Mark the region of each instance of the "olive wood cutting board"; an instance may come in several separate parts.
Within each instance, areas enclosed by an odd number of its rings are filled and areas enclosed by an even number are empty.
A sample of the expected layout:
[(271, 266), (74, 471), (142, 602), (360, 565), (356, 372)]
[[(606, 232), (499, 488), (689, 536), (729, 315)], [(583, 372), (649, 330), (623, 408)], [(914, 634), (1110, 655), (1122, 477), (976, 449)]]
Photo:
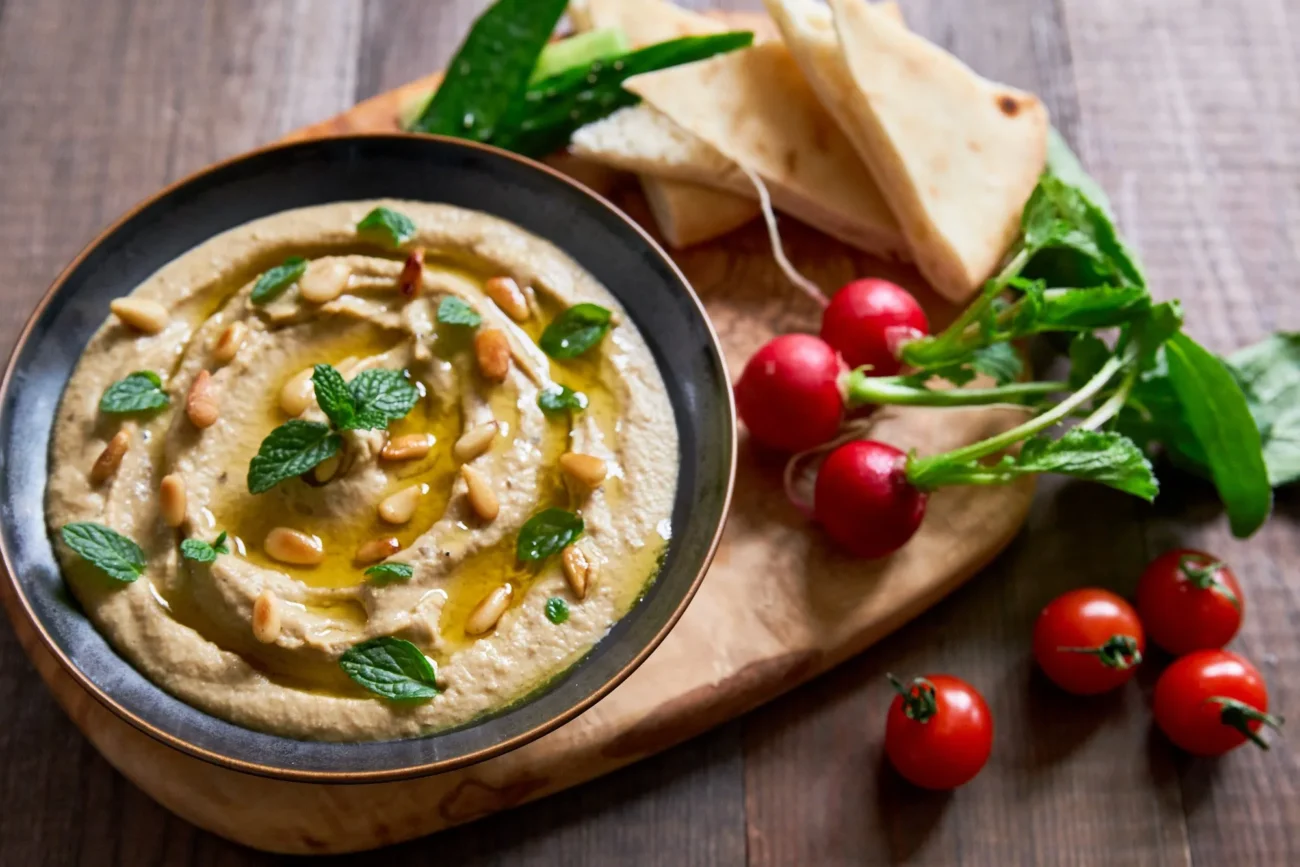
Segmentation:
[[(23, 619), (9, 589), (4, 598), (22, 645), (66, 712), (112, 764), (158, 802), (200, 827), (258, 849), (298, 853), (357, 851), (417, 837), (547, 795), (652, 755), (751, 709), (859, 652), (914, 617), (976, 573), (1008, 543), (1024, 521), (1033, 491), (1029, 482), (1006, 488), (954, 488), (934, 494), (922, 529), (904, 549), (884, 561), (868, 562), (843, 557), (784, 499), (781, 481), (782, 461), (750, 448), (742, 435), (733, 507), (721, 545), (698, 594), (670, 635), (637, 671), (596, 706), (558, 730), (508, 754), (464, 769), (409, 781), (354, 785), (279, 782), (228, 770), (176, 752), (115, 717), (66, 675)], [(821, 310), (789, 284), (776, 267), (762, 225), (754, 224), (713, 242), (674, 255), (712, 317), (734, 378), (752, 352), (777, 332), (817, 330)], [(783, 217), (782, 228), (788, 252), (801, 271), (828, 291), (857, 276), (876, 274), (909, 285), (940, 324), (952, 313), (907, 267), (878, 262)], [(873, 436), (929, 454), (976, 440), (1009, 424), (1011, 410), (888, 410), (878, 413)], [(436, 84), (436, 75), (369, 99), (342, 115), (289, 135), (289, 140), (348, 133), (396, 131), (399, 108)], [(558, 163), (653, 229), (645, 202), (627, 177)], [(744, 28), (767, 24), (733, 12), (727, 23)]]

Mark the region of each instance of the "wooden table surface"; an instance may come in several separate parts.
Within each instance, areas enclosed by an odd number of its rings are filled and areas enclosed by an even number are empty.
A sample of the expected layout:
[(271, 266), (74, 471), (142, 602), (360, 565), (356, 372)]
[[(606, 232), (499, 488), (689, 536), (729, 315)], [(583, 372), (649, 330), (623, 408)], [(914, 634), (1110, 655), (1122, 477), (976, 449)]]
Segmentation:
[[(1282, 865), (1300, 863), (1300, 733), (1265, 753), (1245, 747), (1217, 762), (1191, 761), (1153, 732), (1147, 705), (1162, 658), (1154, 654), (1135, 686), (1099, 700), (1073, 700), (1044, 683), (1027, 658), (1028, 635), (1040, 606), (1065, 588), (1097, 584), (1129, 593), (1145, 560), (1177, 542), (1209, 547), (1235, 565), (1249, 599), (1248, 623), (1233, 646), (1260, 664), (1278, 711), (1300, 719), (1299, 496), (1283, 491), (1272, 522), (1250, 542), (1233, 541), (1212, 497), (1200, 483), (1173, 481), (1153, 508), (1096, 486), (1044, 484), (1027, 530), (992, 567), (930, 613), (847, 665), (750, 715), (648, 762), (558, 796), (425, 840), (354, 859), (373, 864), (656, 864), (677, 865), (988, 864)], [(6, 353), (33, 305), (60, 268), (113, 217), (164, 184), (441, 66), (486, 0), (0, 0), (0, 348)], [(1287, 0), (904, 0), (908, 23), (991, 77), (1034, 90), (1112, 197), (1126, 231), (1140, 248), (1158, 296), (1182, 298), (1193, 335), (1223, 352), (1300, 321), (1300, 5)], [(196, 829), (163, 811), (108, 766), (55, 707), (7, 627), (0, 627), (0, 863), (7, 865), (214, 865), (274, 862)], [(918, 793), (881, 765), (880, 741), (889, 693), (883, 674), (941, 671), (963, 675), (984, 690), (998, 724), (993, 759), (975, 783), (951, 795)]]

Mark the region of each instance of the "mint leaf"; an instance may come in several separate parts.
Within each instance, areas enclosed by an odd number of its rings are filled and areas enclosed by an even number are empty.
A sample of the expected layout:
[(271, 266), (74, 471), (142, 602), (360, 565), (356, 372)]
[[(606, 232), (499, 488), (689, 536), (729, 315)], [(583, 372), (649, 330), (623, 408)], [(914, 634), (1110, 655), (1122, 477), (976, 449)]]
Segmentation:
[(255, 304), (262, 304), (273, 300), (291, 285), (299, 280), (305, 272), (308, 260), (300, 256), (290, 256), (280, 265), (265, 272), (259, 277), (250, 294), (250, 301)]
[[(1124, 325), (1150, 308), (1150, 297), (1145, 287), (1134, 285), (1115, 286), (1104, 285), (1085, 289), (1052, 289), (1044, 292), (1034, 322), (1033, 332), (1056, 330), (1087, 330)], [(1019, 334), (1027, 334), (1032, 332), (1024, 331)]]
[(154, 371), (144, 370), (131, 373), (126, 377), (111, 384), (105, 391), (99, 403), (99, 411), (108, 414), (127, 414), (162, 408), (169, 405), (169, 397), (163, 389), (161, 379)]
[(325, 424), (293, 419), (274, 429), (262, 442), (257, 455), (251, 460), (247, 477), (247, 483), (250, 493), (261, 494), (283, 481), (301, 475), (339, 452), (343, 440)]
[(566, 309), (549, 324), (539, 339), (539, 345), (548, 356), (557, 359), (568, 359), (578, 357), (599, 343), (610, 327), (611, 313), (608, 309), (592, 303), (581, 303)]
[(229, 549), (225, 543), (227, 538), (227, 533), (223, 530), (212, 544), (197, 538), (187, 538), (181, 542), (180, 549), (182, 556), (186, 559), (207, 563), (214, 562), (218, 554), (229, 554)]
[(544, 612), (547, 618), (550, 622), (556, 625), (560, 625), (566, 622), (570, 616), (570, 609), (568, 604), (562, 597), (550, 597), (545, 604)]
[(350, 429), (356, 418), (357, 412), (356, 403), (348, 386), (339, 372), (329, 364), (316, 364), (313, 369), (312, 382), (317, 403), (336, 429), (343, 430)]
[[(1043, 250), (1067, 251), (1076, 261), (1072, 264), (1075, 272), (1062, 281), (1059, 267), (1049, 276), (1029, 264), (1022, 273), (1029, 278), (1044, 277), (1050, 285), (1094, 286), (1100, 283), (1145, 286), (1145, 277), (1124, 245), (1108, 215), (1075, 187), (1049, 173), (1044, 173), (1021, 215), (1024, 247), (1035, 257)], [(1082, 276), (1083, 282), (1067, 279)]]
[(366, 215), (356, 226), (358, 233), (375, 236), (384, 240), (391, 246), (396, 247), (400, 246), (414, 236), (416, 228), (412, 220), (405, 215), (384, 207), (377, 207)]
[(475, 328), (482, 324), (482, 316), (466, 302), (456, 296), (445, 296), (440, 302), (436, 316), (438, 322), (442, 324)]
[(1270, 336), (1261, 342), (1238, 351), (1228, 358), (1228, 363), (1242, 389), (1263, 441), (1263, 450), (1271, 484), (1276, 487), (1300, 480), (1300, 333), (1281, 332)]
[(430, 699), (439, 694), (435, 665), (410, 641), (389, 636), (369, 640), (353, 646), (340, 656), (339, 665), (351, 679), (369, 691), (394, 701), (418, 701)]
[(517, 542), (517, 555), (519, 560), (524, 562), (539, 561), (558, 553), (580, 536), (584, 528), (583, 519), (577, 514), (557, 508), (549, 508), (529, 518), (521, 528)]
[(419, 399), (419, 390), (407, 380), (401, 371), (383, 368), (365, 370), (356, 376), (347, 386), (356, 410), (356, 416), (346, 425), (339, 424), (340, 429), (385, 429), (390, 421), (405, 417), (412, 410)]
[(410, 579), (413, 575), (413, 566), (403, 563), (380, 563), (364, 569), (364, 574), (372, 579), (373, 583), (381, 585), (395, 581), (402, 581)]
[(1108, 361), (1112, 353), (1106, 343), (1091, 333), (1085, 332), (1077, 334), (1071, 342), (1069, 349), (1070, 368), (1068, 383), (1070, 390), (1077, 390), (1101, 370), (1102, 366)]
[(588, 405), (588, 400), (585, 394), (573, 390), (563, 385), (556, 385), (538, 393), (537, 401), (540, 409), (546, 414), (557, 414), (569, 411), (577, 411), (584, 410)]
[(1226, 509), (1233, 534), (1239, 538), (1250, 536), (1263, 524), (1271, 511), (1272, 495), (1260, 432), (1250, 412), (1246, 397), (1224, 362), (1183, 333), (1177, 333), (1164, 345), (1169, 381), (1181, 404), (1185, 421), (1203, 450), (1213, 482)]
[(146, 562), (144, 552), (134, 541), (101, 524), (90, 522), (75, 522), (64, 525), (60, 531), (61, 538), (75, 553), (117, 582), (130, 583), (138, 579), (143, 573)]

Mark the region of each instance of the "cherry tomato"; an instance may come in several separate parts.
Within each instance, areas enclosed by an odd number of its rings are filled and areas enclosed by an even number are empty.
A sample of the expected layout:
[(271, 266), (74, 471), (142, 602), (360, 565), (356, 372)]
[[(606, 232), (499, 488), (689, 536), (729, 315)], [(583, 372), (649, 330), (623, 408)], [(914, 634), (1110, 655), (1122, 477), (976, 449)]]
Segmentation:
[(898, 693), (888, 711), (884, 751), (896, 770), (911, 783), (924, 788), (942, 790), (955, 788), (971, 780), (985, 764), (991, 751), (993, 734), (992, 718), (985, 700), (973, 687), (958, 678), (946, 675), (931, 675), (914, 679), (904, 686), (890, 675), (890, 679)]
[(1240, 627), (1244, 611), (1244, 599), (1237, 578), (1230, 568), (1209, 553), (1177, 548), (1160, 555), (1146, 567), (1137, 586), (1136, 606), (1144, 626), (1153, 642), (1173, 655), (1184, 655), (1194, 650), (1220, 648), (1232, 639)]
[(1283, 721), (1267, 714), (1268, 696), (1264, 680), (1256, 668), (1239, 655), (1224, 650), (1198, 650), (1178, 659), (1164, 671), (1157, 682), (1154, 697), (1154, 711), (1157, 724), (1176, 745), (1193, 754), (1207, 756), (1222, 754), (1250, 740), (1266, 750), (1267, 745), (1257, 732), (1263, 724), (1277, 729)]
[(1144, 633), (1135, 611), (1123, 598), (1103, 589), (1085, 588), (1065, 593), (1048, 604), (1040, 614), (1034, 629), (1033, 644), (1035, 658), (1046, 675), (1059, 686), (1069, 692), (1081, 695), (1098, 694), (1120, 686), (1132, 677), (1145, 649)]

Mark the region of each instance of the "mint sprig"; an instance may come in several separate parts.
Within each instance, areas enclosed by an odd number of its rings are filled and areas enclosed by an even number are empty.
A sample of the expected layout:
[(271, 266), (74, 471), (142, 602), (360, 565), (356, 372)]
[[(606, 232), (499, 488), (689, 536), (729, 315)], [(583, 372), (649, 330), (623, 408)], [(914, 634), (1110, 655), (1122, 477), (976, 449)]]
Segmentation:
[(457, 297), (448, 295), (440, 301), (436, 316), (438, 322), (447, 325), (476, 328), (482, 324), (482, 316), (465, 301)]
[(99, 411), (108, 414), (126, 414), (150, 411), (168, 406), (171, 400), (163, 388), (161, 377), (155, 372), (148, 370), (134, 371), (124, 378), (113, 383), (106, 389), (99, 403)]
[(290, 256), (281, 264), (261, 274), (250, 293), (250, 301), (255, 304), (263, 304), (272, 301), (303, 276), (307, 266), (307, 260), (300, 256)]
[(364, 569), (364, 574), (371, 579), (374, 584), (382, 584), (408, 580), (413, 576), (414, 570), (410, 564), (402, 563), (380, 563)]
[(351, 647), (340, 656), (339, 665), (351, 679), (369, 691), (388, 699), (401, 702), (420, 701), (431, 699), (440, 693), (435, 665), (410, 641), (389, 636), (369, 640)]
[(558, 508), (548, 508), (530, 517), (522, 527), (517, 538), (517, 558), (524, 562), (536, 562), (557, 554), (580, 536), (584, 528), (584, 522), (580, 515)]
[(144, 552), (134, 541), (104, 525), (92, 522), (73, 522), (63, 526), (60, 531), (61, 538), (69, 548), (104, 574), (118, 583), (132, 583), (143, 574), (146, 563)]
[(229, 554), (229, 548), (226, 543), (228, 536), (227, 531), (222, 531), (212, 543), (196, 538), (187, 538), (180, 543), (180, 550), (183, 557), (197, 562), (208, 563), (214, 562), (218, 554)]
[(585, 394), (573, 390), (566, 386), (558, 384), (539, 392), (537, 400), (539, 407), (546, 414), (558, 414), (570, 411), (580, 411), (586, 409), (589, 400)]
[(390, 246), (399, 247), (414, 236), (416, 229), (414, 222), (406, 215), (385, 207), (376, 207), (360, 220), (356, 227), (358, 234), (371, 236), (384, 241)]
[(299, 476), (338, 454), (342, 446), (342, 437), (323, 423), (293, 419), (274, 429), (262, 442), (257, 455), (251, 460), (247, 476), (248, 490), (253, 494), (264, 493), (283, 481)]
[(580, 303), (566, 309), (547, 326), (537, 343), (549, 357), (557, 359), (569, 359), (578, 357), (598, 344), (610, 327), (612, 315), (610, 310), (593, 303)]

